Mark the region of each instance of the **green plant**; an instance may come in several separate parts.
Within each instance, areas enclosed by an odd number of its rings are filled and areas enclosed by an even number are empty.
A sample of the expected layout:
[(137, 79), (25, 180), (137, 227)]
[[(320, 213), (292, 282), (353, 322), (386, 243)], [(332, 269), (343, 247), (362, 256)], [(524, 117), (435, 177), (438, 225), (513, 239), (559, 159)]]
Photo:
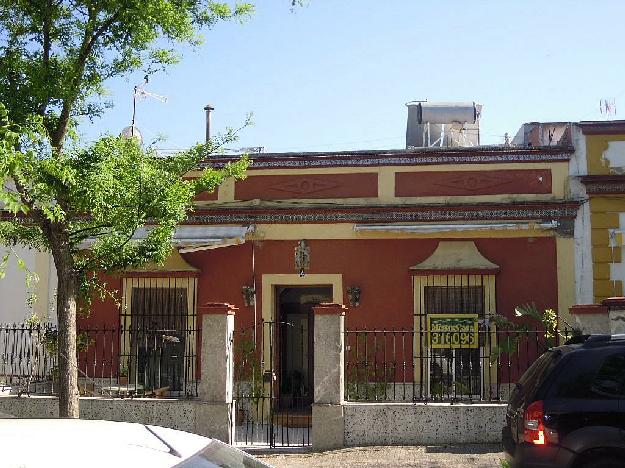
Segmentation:
[[(58, 345), (58, 330), (54, 329), (46, 329), (44, 332), (42, 341), (47, 352), (52, 355), (57, 355), (59, 350)], [(88, 333), (83, 331), (76, 334), (76, 346), (77, 352), (85, 352), (94, 343), (94, 339), (88, 335)]]
[(242, 397), (250, 400), (253, 404), (254, 413), (257, 419), (263, 412), (260, 406), (262, 400), (266, 395), (265, 385), (263, 381), (263, 369), (259, 354), (262, 351), (258, 349), (254, 336), (253, 330), (249, 329), (243, 329), (235, 341), (234, 354), (235, 358), (234, 365), (235, 392), (238, 397)]
[(581, 334), (580, 330), (570, 325), (565, 320), (561, 320), (567, 328), (566, 332), (560, 329), (558, 323), (558, 313), (553, 309), (546, 309), (541, 312), (534, 303), (527, 303), (515, 307), (515, 316), (522, 320), (521, 322), (513, 321), (501, 315), (496, 314), (491, 317), (491, 322), (500, 330), (513, 332), (499, 339), (496, 344), (491, 350), (490, 360), (493, 362), (497, 360), (501, 354), (514, 354), (518, 349), (519, 340), (524, 336), (528, 336), (532, 331), (536, 330), (536, 325), (541, 325), (545, 349), (555, 346), (560, 339), (566, 340), (573, 336)]
[(367, 334), (358, 334), (355, 345), (357, 350), (367, 350), (362, 356), (358, 355), (356, 360), (352, 360), (348, 359), (345, 378), (346, 394), (350, 400), (357, 401), (368, 401), (384, 399), (387, 393), (387, 384), (394, 381), (396, 370), (396, 365), (392, 362), (389, 363), (377, 362), (377, 356), (384, 351), (381, 345), (374, 346), (367, 342)]

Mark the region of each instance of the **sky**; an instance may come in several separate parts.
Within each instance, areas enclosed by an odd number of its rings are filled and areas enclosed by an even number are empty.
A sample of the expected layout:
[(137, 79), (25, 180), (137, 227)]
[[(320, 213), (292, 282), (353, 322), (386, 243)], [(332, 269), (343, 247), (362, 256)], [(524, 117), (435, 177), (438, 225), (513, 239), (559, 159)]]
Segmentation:
[[(136, 123), (147, 143), (162, 138), (155, 146), (165, 149), (181, 149), (204, 140), (204, 106), (209, 102), (215, 109), (211, 123), (215, 132), (241, 127), (250, 112), (255, 125), (242, 129), (231, 149), (263, 146), (267, 152), (327, 151), (405, 148), (407, 102), (415, 100), (442, 101), (474, 101), (483, 105), (480, 127), (482, 144), (501, 144), (507, 131), (512, 138), (523, 122), (600, 120), (599, 99), (616, 99), (616, 114), (611, 118), (625, 118), (625, 62), (622, 57), (624, 39), (618, 20), (625, 12), (625, 1), (616, 0), (308, 0), (305, 6), (292, 11), (289, 0), (256, 0), (256, 13), (245, 23), (221, 23), (204, 32), (204, 44), (197, 49), (182, 48), (183, 59), (177, 66), (151, 76), (146, 90), (168, 97), (167, 104), (151, 98), (138, 103)], [(80, 130), (89, 141), (104, 133), (118, 134), (132, 119), (132, 87), (142, 81), (143, 72), (107, 82), (114, 108), (93, 124), (84, 123)]]

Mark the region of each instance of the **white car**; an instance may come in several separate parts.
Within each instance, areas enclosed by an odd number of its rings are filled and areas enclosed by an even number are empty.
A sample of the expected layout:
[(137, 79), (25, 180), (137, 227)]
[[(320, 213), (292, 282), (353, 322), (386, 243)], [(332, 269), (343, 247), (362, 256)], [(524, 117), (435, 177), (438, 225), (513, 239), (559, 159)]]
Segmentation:
[(177, 430), (155, 426), (133, 423), (93, 420), (67, 419), (0, 419), (0, 466), (8, 468), (70, 467), (104, 467), (108, 468), (141, 467), (158, 468), (162, 467), (201, 468), (223, 467), (258, 468), (270, 466), (242, 451), (216, 440)]

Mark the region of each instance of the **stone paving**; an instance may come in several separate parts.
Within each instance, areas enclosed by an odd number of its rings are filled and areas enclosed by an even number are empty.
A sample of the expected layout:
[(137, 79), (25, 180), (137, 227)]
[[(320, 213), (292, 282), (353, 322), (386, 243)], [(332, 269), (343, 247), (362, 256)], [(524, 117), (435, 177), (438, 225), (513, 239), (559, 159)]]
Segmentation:
[(502, 466), (502, 460), (505, 458), (500, 445), (474, 444), (468, 445), (414, 446), (357, 447), (317, 453), (313, 452), (286, 453), (278, 451), (270, 454), (256, 454), (259, 458), (277, 468), (288, 467), (378, 467), (382, 466), (393, 467), (421, 467), (442, 468), (453, 467), (463, 468), (472, 467), (489, 468)]

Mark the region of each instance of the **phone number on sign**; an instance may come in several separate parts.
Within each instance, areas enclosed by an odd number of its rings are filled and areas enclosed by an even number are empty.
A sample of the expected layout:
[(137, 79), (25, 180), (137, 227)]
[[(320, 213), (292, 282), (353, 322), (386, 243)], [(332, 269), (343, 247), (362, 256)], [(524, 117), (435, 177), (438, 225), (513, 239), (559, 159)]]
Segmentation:
[(478, 344), (477, 339), (477, 334), (473, 332), (431, 332), (430, 338), (432, 347), (442, 347), (446, 348), (453, 347), (466, 347), (468, 348), (477, 347)]

